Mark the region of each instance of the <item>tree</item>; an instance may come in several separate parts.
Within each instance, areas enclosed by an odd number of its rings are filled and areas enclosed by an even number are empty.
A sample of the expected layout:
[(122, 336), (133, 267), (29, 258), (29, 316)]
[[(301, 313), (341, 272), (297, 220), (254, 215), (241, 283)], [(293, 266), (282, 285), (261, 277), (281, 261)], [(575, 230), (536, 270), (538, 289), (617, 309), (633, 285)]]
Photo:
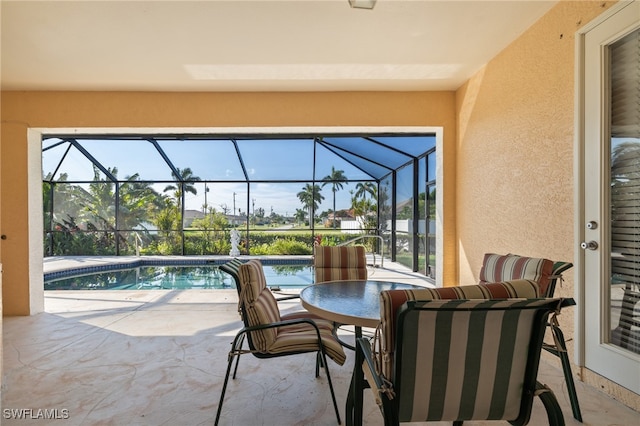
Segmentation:
[(307, 183), (303, 188), (303, 190), (297, 194), (297, 196), (309, 213), (309, 223), (313, 222), (313, 212), (317, 209), (324, 198), (321, 193), (321, 187), (315, 183), (314, 185)]
[(336, 226), (336, 218), (335, 214), (336, 210), (336, 195), (337, 191), (343, 189), (343, 183), (347, 181), (346, 177), (343, 170), (336, 170), (334, 166), (332, 166), (331, 174), (324, 177), (322, 187), (330, 184), (332, 188), (333, 196), (333, 209), (334, 217), (333, 222), (333, 226), (334, 230)]
[(157, 242), (157, 251), (162, 254), (180, 254), (182, 243), (179, 231), (181, 228), (181, 215), (176, 205), (168, 198), (166, 198), (164, 208), (156, 213), (152, 218), (152, 223), (157, 227), (160, 239)]
[(164, 206), (163, 197), (153, 189), (149, 182), (141, 182), (138, 172), (132, 176), (126, 177), (126, 182), (120, 185), (119, 198), (119, 206), (118, 225), (119, 229), (135, 229), (147, 221), (150, 215)]
[(359, 197), (357, 191), (352, 194), (351, 200), (353, 212), (356, 219), (360, 224), (362, 230), (377, 228), (377, 213), (376, 215), (377, 206), (375, 196), (370, 199), (366, 198), (367, 192), (361, 192)]
[(294, 216), (297, 222), (299, 223), (303, 223), (307, 213), (302, 209), (296, 209), (295, 215)]
[(194, 182), (202, 180), (198, 176), (194, 176), (192, 170), (188, 167), (184, 169), (176, 168), (178, 175), (174, 172), (172, 172), (172, 177), (178, 182), (175, 184), (169, 185), (164, 188), (163, 192), (174, 191), (174, 196), (179, 210), (181, 210), (183, 194), (185, 191), (196, 195), (197, 191)]
[(215, 208), (209, 208), (207, 213), (204, 217), (193, 221), (192, 226), (201, 231), (202, 238), (197, 240), (196, 249), (199, 254), (223, 254), (229, 252), (230, 245), (227, 241), (228, 239), (225, 230), (229, 228), (229, 224), (225, 214), (221, 212), (217, 212)]
[(354, 195), (355, 199), (366, 199), (368, 194), (371, 198), (375, 200), (377, 193), (377, 186), (372, 182), (359, 182), (356, 186), (356, 191)]
[[(88, 191), (81, 188), (78, 201), (82, 206), (82, 217), (87, 224), (91, 223), (95, 225), (96, 229), (103, 230), (115, 230), (115, 212), (116, 203), (115, 194), (115, 183), (107, 178), (101, 179), (102, 172), (94, 165), (93, 167), (94, 173), (93, 181), (89, 185)], [(107, 168), (107, 171), (113, 176), (117, 178), (118, 171), (116, 166), (112, 168)]]

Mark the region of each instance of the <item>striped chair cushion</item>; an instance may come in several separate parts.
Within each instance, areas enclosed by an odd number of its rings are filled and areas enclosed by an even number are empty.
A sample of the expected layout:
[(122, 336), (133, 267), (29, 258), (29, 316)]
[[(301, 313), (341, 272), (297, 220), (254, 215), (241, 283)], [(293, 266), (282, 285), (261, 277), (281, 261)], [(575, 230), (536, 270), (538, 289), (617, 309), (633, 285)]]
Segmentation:
[(266, 286), (266, 280), (261, 261), (257, 259), (253, 259), (238, 266), (238, 271), (239, 281), (241, 284), (240, 292), (244, 294), (244, 300), (250, 303), (256, 300), (261, 293), (265, 290), (268, 290)]
[[(277, 302), (270, 290), (266, 288), (266, 281), (260, 260), (251, 260), (243, 264), (239, 265), (238, 273), (240, 286), (240, 300), (244, 305), (247, 324), (251, 326), (266, 324), (270, 324), (281, 320)], [(266, 352), (276, 339), (277, 335), (277, 328), (270, 328), (250, 333), (253, 344), (259, 351)]]
[(380, 313), (381, 321), (377, 331), (379, 338), (377, 350), (378, 354), (376, 362), (380, 373), (387, 378), (391, 377), (393, 365), (393, 351), (395, 343), (395, 319), (399, 308), (407, 301), (422, 300), (469, 299), (499, 299), (516, 298), (527, 299), (539, 297), (539, 289), (537, 283), (532, 280), (514, 280), (505, 282), (476, 285), (441, 288), (429, 288), (409, 290), (394, 290), (382, 291), (380, 295)]
[[(269, 290), (262, 292), (254, 302), (246, 307), (247, 322), (251, 325), (270, 324), (281, 320), (275, 299)], [(263, 330), (251, 332), (252, 341), (257, 350), (263, 352), (269, 352), (269, 348), (277, 338), (277, 328), (269, 328)]]
[[(314, 351), (318, 350), (318, 344), (316, 330), (310, 325), (306, 324), (302, 324), (291, 327), (284, 327), (279, 329), (276, 340), (266, 349), (270, 353), (279, 353), (308, 351)], [(326, 355), (335, 361), (338, 365), (343, 365), (346, 360), (346, 355), (342, 346), (333, 333), (333, 324), (329, 322), (314, 320), (320, 331), (322, 343), (325, 349)]]
[[(402, 369), (401, 380), (393, 380), (395, 394), (399, 401), (399, 422), (473, 420), (515, 420), (519, 415), (532, 334), (535, 326), (544, 327), (544, 323), (535, 323), (536, 315), (540, 310), (548, 312), (559, 308), (560, 299), (541, 299), (515, 300), (426, 301), (414, 302), (415, 309), (405, 309), (399, 316), (399, 332), (402, 336), (399, 365)], [(530, 369), (538, 366), (529, 365)]]
[(511, 254), (503, 255), (489, 253), (485, 254), (479, 277), (479, 284), (507, 281), (519, 279), (524, 279), (533, 280), (537, 282), (540, 288), (540, 294), (547, 294), (547, 289), (553, 276), (554, 262), (549, 259), (525, 257)]
[(315, 283), (336, 280), (354, 280), (367, 279), (367, 275), (366, 254), (363, 246), (314, 246), (314, 259)]

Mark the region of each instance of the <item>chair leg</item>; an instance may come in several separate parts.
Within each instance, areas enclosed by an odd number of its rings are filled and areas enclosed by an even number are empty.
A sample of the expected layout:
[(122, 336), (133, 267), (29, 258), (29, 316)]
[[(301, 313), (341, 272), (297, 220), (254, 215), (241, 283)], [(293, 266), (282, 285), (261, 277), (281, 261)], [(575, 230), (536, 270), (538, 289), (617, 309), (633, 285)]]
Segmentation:
[(354, 425), (354, 412), (358, 409), (362, 409), (362, 407), (355, 407), (355, 401), (353, 397), (355, 390), (355, 372), (352, 376), (348, 390), (346, 402), (345, 417), (346, 415), (346, 425), (350, 426)]
[(583, 422), (574, 380), (572, 374), (570, 361), (566, 349), (566, 344), (563, 333), (559, 327), (551, 325), (552, 331), (556, 340), (561, 347), (556, 347), (549, 345), (543, 345), (544, 349), (560, 358), (564, 376), (571, 405), (574, 418), (580, 422)]
[(566, 349), (566, 345), (563, 333), (558, 327), (556, 330), (558, 340), (562, 346), (558, 354), (560, 358), (571, 404), (574, 418), (580, 422), (583, 422), (575, 385), (571, 369), (570, 361)]
[(551, 426), (565, 426), (565, 423), (563, 414), (559, 404), (553, 392), (547, 387), (543, 385), (538, 382), (536, 385), (536, 390), (538, 391), (538, 395), (546, 410), (548, 419), (548, 424)]
[(321, 353), (323, 365), (324, 365), (330, 390), (331, 395), (333, 404), (337, 419), (338, 424), (341, 424), (341, 421), (338, 407), (330, 374), (325, 352), (323, 347), (321, 347)]
[[(233, 379), (236, 379), (236, 376), (239, 362), (240, 358), (240, 353), (239, 353), (235, 356), (237, 356), (235, 368), (234, 367)], [(241, 349), (243, 345), (244, 341), (244, 334), (240, 336), (239, 341), (239, 346), (237, 346)]]
[(319, 371), (321, 366), (324, 367), (322, 360), (321, 352), (319, 350), (316, 355), (316, 360), (315, 377), (318, 378), (319, 376)]
[[(233, 362), (234, 355), (230, 354), (229, 357), (228, 365), (222, 389), (218, 407), (215, 420), (214, 426), (217, 426), (218, 424), (221, 413), (223, 403), (227, 385), (228, 383), (229, 377)], [(237, 362), (236, 365), (237, 368)], [(234, 374), (235, 377), (235, 371)]]

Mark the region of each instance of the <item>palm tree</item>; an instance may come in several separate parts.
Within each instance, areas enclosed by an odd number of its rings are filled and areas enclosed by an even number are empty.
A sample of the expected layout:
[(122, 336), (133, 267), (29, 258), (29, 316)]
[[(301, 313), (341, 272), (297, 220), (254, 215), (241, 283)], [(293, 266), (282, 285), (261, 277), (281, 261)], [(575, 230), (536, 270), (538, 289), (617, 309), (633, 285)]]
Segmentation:
[(304, 223), (304, 220), (307, 214), (304, 209), (296, 209), (295, 215), (294, 216), (298, 224), (303, 223)]
[(120, 184), (119, 203), (119, 213), (118, 220), (120, 229), (133, 229), (144, 223), (153, 212), (162, 208), (164, 204), (162, 196), (155, 191), (149, 182), (141, 182), (139, 174), (135, 173), (134, 175), (125, 177), (126, 182)]
[(321, 180), (323, 181), (322, 188), (326, 185), (331, 184), (332, 186), (333, 198), (333, 227), (335, 230), (336, 224), (336, 191), (343, 189), (343, 182), (346, 182), (347, 180), (343, 170), (335, 170), (335, 166), (332, 166), (331, 174), (326, 176)]
[(377, 194), (377, 189), (376, 185), (372, 182), (359, 182), (356, 186), (356, 191), (354, 195), (355, 199), (366, 199), (368, 194), (371, 198), (375, 199)]
[(304, 207), (308, 209), (309, 212), (310, 224), (313, 220), (313, 211), (317, 209), (324, 198), (321, 194), (321, 187), (315, 183), (314, 185), (307, 183), (303, 188), (303, 190), (296, 195), (302, 203)]
[(173, 171), (171, 176), (178, 182), (175, 184), (169, 185), (164, 188), (163, 192), (174, 191), (174, 195), (176, 199), (179, 210), (181, 210), (183, 194), (185, 192), (189, 192), (195, 195), (197, 194), (197, 190), (193, 182), (200, 181), (200, 177), (194, 176), (192, 170), (188, 167), (184, 169), (176, 168), (177, 174)]
[[(372, 229), (377, 228), (377, 215), (373, 214), (377, 211), (377, 186), (371, 182), (362, 183), (361, 182), (356, 185), (356, 192), (352, 191), (351, 203), (354, 215), (359, 222), (362, 229)], [(372, 198), (367, 198), (368, 194)]]
[[(93, 180), (89, 185), (88, 190), (80, 187), (77, 196), (76, 201), (82, 205), (82, 217), (87, 223), (91, 223), (95, 225), (97, 229), (106, 230), (115, 230), (115, 224), (116, 220), (115, 213), (116, 204), (115, 193), (115, 183), (107, 178), (101, 179), (102, 173), (95, 165), (93, 166), (94, 176)], [(118, 171), (117, 167), (108, 168), (106, 169), (112, 176), (117, 178)]]

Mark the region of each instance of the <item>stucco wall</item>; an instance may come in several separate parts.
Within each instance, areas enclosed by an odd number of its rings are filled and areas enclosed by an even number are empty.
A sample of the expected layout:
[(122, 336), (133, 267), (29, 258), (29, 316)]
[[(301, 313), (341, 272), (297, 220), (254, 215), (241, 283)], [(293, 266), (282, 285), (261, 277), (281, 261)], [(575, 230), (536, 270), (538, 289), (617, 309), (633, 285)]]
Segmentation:
[[(474, 282), (478, 276), (484, 252), (514, 253), (571, 261), (573, 257), (573, 222), (574, 216), (573, 193), (574, 97), (574, 80), (575, 32), (614, 3), (579, 1), (575, 2), (561, 2), (490, 62), (457, 92), (458, 127), (457, 174), (457, 220), (459, 243), (459, 273), (461, 282)], [(569, 273), (566, 293), (571, 294), (571, 273)]]
[[(574, 192), (575, 32), (616, 3), (599, 1), (561, 1), (526, 32), (494, 58), (455, 93), (458, 124), (456, 187), (458, 254), (458, 273), (461, 284), (477, 282), (484, 252), (511, 253), (574, 262)], [(586, 369), (574, 366), (574, 371), (585, 381), (604, 390), (637, 410), (640, 406), (636, 395)], [(565, 280), (556, 291), (557, 296), (574, 297), (574, 275), (572, 269), (564, 274)], [(570, 341), (574, 333), (574, 311), (568, 308), (560, 318), (561, 326)], [(573, 342), (569, 342), (569, 354), (574, 353)], [(544, 354), (547, 358), (557, 362), (557, 358)]]
[(455, 92), (307, 93), (146, 93), (124, 92), (2, 92), (2, 124), (0, 185), (0, 226), (8, 239), (2, 241), (3, 248), (0, 259), (4, 265), (4, 315), (30, 315), (29, 274), (29, 254), (36, 247), (29, 247), (28, 207), (27, 190), (27, 128), (187, 128), (242, 127), (397, 126), (436, 126), (444, 128), (444, 196), (445, 258), (444, 276), (446, 283), (455, 284), (455, 233), (454, 212), (455, 192), (453, 176), (455, 152)]

